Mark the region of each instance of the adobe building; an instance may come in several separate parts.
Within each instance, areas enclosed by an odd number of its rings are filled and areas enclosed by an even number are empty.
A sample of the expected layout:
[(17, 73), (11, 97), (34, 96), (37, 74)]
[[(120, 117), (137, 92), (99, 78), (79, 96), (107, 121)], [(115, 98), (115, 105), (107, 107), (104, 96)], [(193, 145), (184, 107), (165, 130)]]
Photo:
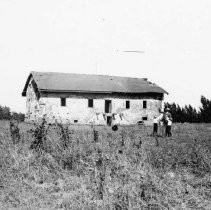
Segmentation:
[(122, 124), (128, 125), (140, 123), (141, 121), (145, 121), (145, 123), (150, 123), (155, 115), (158, 115), (160, 110), (162, 109), (162, 102), (164, 98), (164, 94), (168, 94), (164, 89), (144, 78), (135, 78), (100, 75), (77, 74), (67, 73), (39, 72), (31, 72), (29, 75), (22, 93), (22, 96), (26, 97), (26, 121), (35, 121), (45, 116), (49, 122), (55, 122), (55, 120), (59, 120), (64, 123), (81, 124), (87, 124), (110, 125), (115, 120)]

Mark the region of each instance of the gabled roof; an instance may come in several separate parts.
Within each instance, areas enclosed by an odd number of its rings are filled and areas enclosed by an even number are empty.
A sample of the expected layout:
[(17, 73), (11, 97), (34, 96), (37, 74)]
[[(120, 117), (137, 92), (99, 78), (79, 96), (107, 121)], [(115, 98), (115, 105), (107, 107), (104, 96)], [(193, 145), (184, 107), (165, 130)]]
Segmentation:
[(32, 71), (29, 75), (22, 93), (22, 96), (26, 96), (26, 91), (30, 80), (32, 77), (36, 84), (39, 91), (50, 92), (81, 92), (85, 93), (86, 92), (90, 93), (94, 92), (101, 93), (149, 93), (147, 92), (154, 93), (164, 93), (168, 94), (166, 91), (157, 85), (149, 81), (145, 78), (139, 79), (141, 78), (134, 78), (113, 76), (101, 75), (78, 74), (68, 73), (44, 72), (36, 72)]

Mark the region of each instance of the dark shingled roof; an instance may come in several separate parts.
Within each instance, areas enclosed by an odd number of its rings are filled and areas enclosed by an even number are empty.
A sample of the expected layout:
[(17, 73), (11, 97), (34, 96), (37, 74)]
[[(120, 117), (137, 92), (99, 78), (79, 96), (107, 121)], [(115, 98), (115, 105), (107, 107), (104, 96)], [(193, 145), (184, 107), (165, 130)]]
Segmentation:
[(141, 78), (134, 78), (113, 76), (101, 75), (78, 74), (68, 73), (44, 72), (31, 72), (28, 78), (21, 96), (26, 96), (26, 92), (29, 82), (32, 77), (35, 82), (39, 91), (52, 92), (86, 92), (90, 93), (94, 92), (103, 93), (149, 93), (147, 92), (154, 93), (164, 93), (168, 94), (164, 89), (153, 83), (144, 78), (140, 79)]

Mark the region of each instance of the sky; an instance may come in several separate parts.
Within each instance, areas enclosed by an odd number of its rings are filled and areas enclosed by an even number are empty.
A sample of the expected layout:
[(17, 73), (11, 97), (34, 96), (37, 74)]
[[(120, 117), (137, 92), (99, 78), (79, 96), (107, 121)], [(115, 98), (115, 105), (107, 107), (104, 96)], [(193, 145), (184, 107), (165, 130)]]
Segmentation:
[[(0, 105), (7, 105), (14, 111), (25, 112), (25, 98), (20, 95), (30, 71), (62, 72), (95, 74), (146, 78), (164, 88), (170, 94), (165, 96), (165, 101), (181, 105), (190, 104), (196, 108), (200, 106), (200, 100), (201, 94), (211, 100), (211, 84), (210, 80), (211, 60), (211, 0), (106, 0), (0, 0)], [(125, 51), (144, 51), (144, 53), (125, 52)]]

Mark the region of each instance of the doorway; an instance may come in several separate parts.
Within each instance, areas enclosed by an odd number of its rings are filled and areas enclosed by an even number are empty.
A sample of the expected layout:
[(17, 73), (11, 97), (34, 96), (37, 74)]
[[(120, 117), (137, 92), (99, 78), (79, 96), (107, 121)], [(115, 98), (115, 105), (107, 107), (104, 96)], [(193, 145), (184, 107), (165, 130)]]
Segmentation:
[(112, 117), (111, 116), (107, 116), (107, 125), (110, 126), (111, 126), (112, 122)]
[[(112, 103), (111, 102), (113, 101), (109, 100), (105, 100), (105, 113), (111, 113), (112, 109)], [(109, 126), (111, 126), (112, 122), (112, 117), (111, 116), (107, 116), (106, 119), (108, 127)]]
[(112, 106), (111, 108), (112, 103), (111, 105), (111, 100), (105, 100), (105, 113), (111, 113), (111, 110)]

